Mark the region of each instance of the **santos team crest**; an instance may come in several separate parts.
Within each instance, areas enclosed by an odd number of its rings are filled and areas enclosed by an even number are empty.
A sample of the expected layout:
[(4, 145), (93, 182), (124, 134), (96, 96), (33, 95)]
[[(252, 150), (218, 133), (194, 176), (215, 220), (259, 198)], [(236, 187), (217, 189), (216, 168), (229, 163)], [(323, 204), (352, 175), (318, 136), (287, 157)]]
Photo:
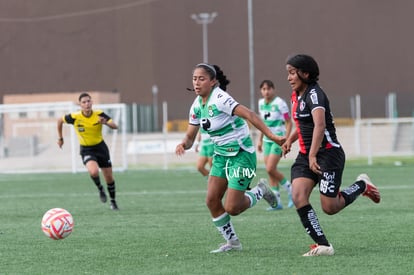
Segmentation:
[(213, 111), (212, 106), (209, 106), (208, 109), (208, 113), (209, 117), (213, 117), (214, 116), (214, 112)]

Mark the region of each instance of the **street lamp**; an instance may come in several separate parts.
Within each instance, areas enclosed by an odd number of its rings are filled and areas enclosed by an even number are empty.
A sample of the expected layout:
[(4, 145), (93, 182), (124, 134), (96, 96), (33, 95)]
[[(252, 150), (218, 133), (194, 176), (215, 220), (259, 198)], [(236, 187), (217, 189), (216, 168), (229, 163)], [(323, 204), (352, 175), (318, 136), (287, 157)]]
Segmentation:
[(203, 62), (206, 63), (208, 62), (208, 40), (207, 29), (207, 25), (213, 22), (214, 18), (218, 15), (217, 11), (212, 13), (206, 13), (192, 14), (191, 17), (194, 20), (199, 24), (202, 24), (203, 42)]

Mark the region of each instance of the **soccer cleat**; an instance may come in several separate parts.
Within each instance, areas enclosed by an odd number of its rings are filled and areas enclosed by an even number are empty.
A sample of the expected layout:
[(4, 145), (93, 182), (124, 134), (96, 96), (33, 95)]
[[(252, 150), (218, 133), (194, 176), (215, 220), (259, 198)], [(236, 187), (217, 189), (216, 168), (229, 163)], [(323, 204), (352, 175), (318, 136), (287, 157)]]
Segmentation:
[(365, 191), (361, 194), (364, 196), (366, 196), (372, 200), (373, 202), (378, 203), (380, 202), (380, 194), (377, 188), (371, 181), (367, 174), (361, 174), (357, 177), (356, 181), (361, 181), (361, 180), (365, 182), (366, 186)]
[(279, 205), (278, 204), (276, 196), (269, 186), (267, 185), (266, 180), (266, 179), (261, 178), (259, 181), (258, 186), (261, 191), (262, 191), (263, 199), (267, 201), (270, 206), (270, 207), (275, 208)]
[(107, 201), (107, 197), (105, 192), (102, 188), (102, 190), (99, 190), (99, 196), (102, 203), (105, 203)]
[(210, 251), (210, 253), (219, 253), (226, 252), (234, 250), (234, 251), (238, 251), (242, 250), (242, 246), (239, 240), (234, 241), (231, 240), (226, 243), (220, 244), (220, 246), (218, 249)]
[(117, 205), (116, 201), (112, 200), (111, 199), (110, 208), (113, 210), (119, 210), (118, 206)]
[(330, 256), (334, 255), (334, 249), (332, 245), (330, 244), (329, 246), (314, 244), (313, 243), (310, 247), (311, 249), (310, 251), (302, 255), (305, 256)]
[(290, 208), (294, 207), (294, 203), (292, 199), (292, 196), (291, 195), (287, 196), (289, 197), (288, 200), (288, 206), (286, 207)]
[(265, 210), (270, 211), (282, 210), (283, 208), (282, 204), (278, 204), (275, 208), (271, 207), (270, 207)]

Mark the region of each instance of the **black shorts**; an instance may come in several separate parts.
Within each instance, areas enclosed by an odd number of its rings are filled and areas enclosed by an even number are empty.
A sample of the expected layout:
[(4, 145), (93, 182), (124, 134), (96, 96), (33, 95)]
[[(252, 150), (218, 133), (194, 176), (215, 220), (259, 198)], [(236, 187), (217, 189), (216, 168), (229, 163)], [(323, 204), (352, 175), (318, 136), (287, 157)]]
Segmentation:
[(299, 153), (294, 163), (291, 168), (291, 173), (292, 181), (296, 178), (303, 177), (311, 179), (315, 182), (315, 185), (319, 183), (319, 192), (329, 197), (336, 197), (339, 191), (340, 186), (342, 182), (342, 176), (345, 164), (345, 154), (342, 148), (334, 148), (336, 147), (328, 149), (320, 149), (317, 155), (317, 161), (323, 174), (321, 175), (315, 174), (309, 167), (309, 160), (307, 155)]
[(109, 150), (105, 142), (103, 140), (102, 142), (96, 145), (92, 146), (80, 146), (80, 153), (84, 166), (88, 161), (92, 160), (97, 162), (99, 167), (102, 168), (107, 168), (112, 167), (112, 165), (110, 157)]

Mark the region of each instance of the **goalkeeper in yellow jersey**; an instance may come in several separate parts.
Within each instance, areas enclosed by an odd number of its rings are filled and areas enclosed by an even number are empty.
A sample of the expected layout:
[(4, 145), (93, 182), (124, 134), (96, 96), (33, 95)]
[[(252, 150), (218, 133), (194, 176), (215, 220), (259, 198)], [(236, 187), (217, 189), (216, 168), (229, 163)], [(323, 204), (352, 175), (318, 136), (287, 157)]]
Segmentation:
[(102, 125), (106, 125), (112, 129), (118, 129), (118, 127), (108, 115), (101, 110), (93, 110), (91, 96), (87, 93), (81, 93), (79, 97), (79, 103), (81, 110), (77, 112), (69, 113), (58, 119), (57, 125), (58, 137), (57, 145), (61, 148), (64, 143), (62, 129), (64, 123), (72, 124), (77, 135), (80, 145), (80, 153), (83, 162), (99, 191), (100, 200), (104, 203), (108, 200), (104, 189), (101, 183), (99, 173), (99, 167), (107, 184), (107, 188), (110, 199), (110, 207), (114, 210), (119, 210), (115, 198), (115, 181), (113, 177), (112, 166), (108, 147), (103, 139), (102, 130)]

